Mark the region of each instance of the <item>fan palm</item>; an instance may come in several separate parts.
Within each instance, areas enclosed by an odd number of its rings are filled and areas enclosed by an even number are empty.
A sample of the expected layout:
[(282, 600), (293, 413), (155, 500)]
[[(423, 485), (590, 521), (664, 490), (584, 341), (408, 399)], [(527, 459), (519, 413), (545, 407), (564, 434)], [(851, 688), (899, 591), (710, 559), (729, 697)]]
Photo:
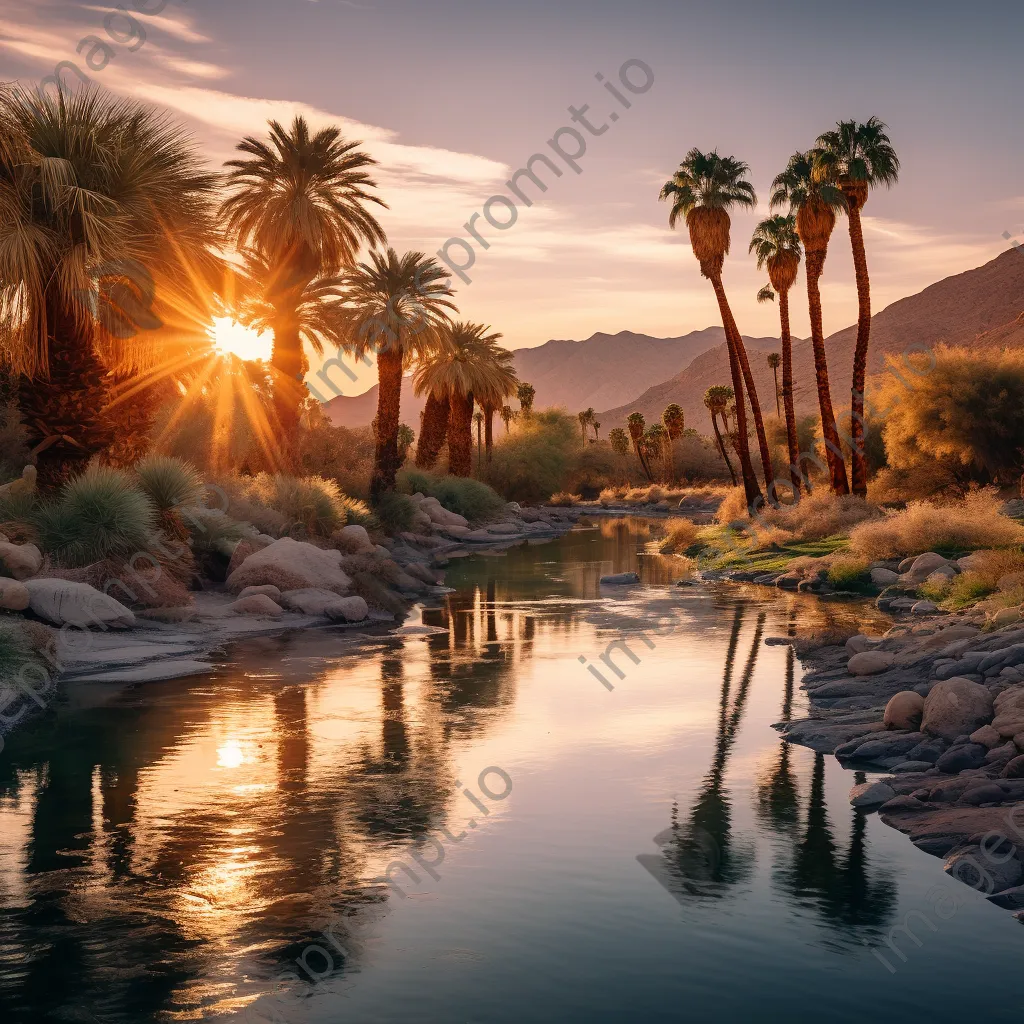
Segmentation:
[(613, 450), (621, 456), (627, 456), (630, 446), (630, 439), (625, 430), (617, 427), (612, 429), (609, 433), (609, 442)]
[[(111, 376), (153, 370), (165, 359), (173, 331), (161, 331), (168, 310), (199, 308), (219, 263), (212, 253), (218, 240), (213, 217), (216, 176), (206, 171), (183, 129), (139, 102), (90, 89), (49, 94), (8, 87), (0, 90), (0, 327), (0, 362), (20, 377), (20, 404), (43, 486), (53, 486), (82, 468), (115, 439), (106, 408), (111, 395)], [(200, 320), (190, 326), (200, 336), (205, 329)]]
[[(712, 423), (719, 449), (728, 468), (733, 485), (737, 485), (737, 478), (726, 448), (718, 423), (718, 415), (725, 417), (725, 411), (734, 396), (733, 388), (718, 384), (707, 389), (704, 398), (704, 404), (711, 414)], [(728, 425), (726, 421), (726, 429), (728, 432)]]
[(330, 277), (353, 265), (363, 243), (382, 245), (386, 237), (367, 204), (387, 205), (371, 191), (377, 186), (367, 172), (376, 162), (358, 147), (362, 143), (345, 140), (338, 127), (326, 127), (312, 134), (304, 117), (296, 116), (289, 131), (276, 121), (271, 121), (268, 141), (247, 137), (236, 147), (245, 156), (227, 162), (230, 194), (221, 207), (229, 234), (238, 247), (256, 249), (271, 269), (265, 283), (265, 297), (274, 310), (274, 340), (271, 364), (275, 372), (275, 406), (284, 443), (295, 435), (303, 393), (304, 360), (298, 310), (309, 284), (319, 277)]
[[(672, 178), (662, 187), (660, 199), (672, 201), (668, 224), (674, 228), (680, 217), (685, 217), (694, 254), (700, 263), (702, 275), (712, 283), (720, 309), (727, 340), (734, 389), (738, 397), (742, 396), (745, 381), (756, 428), (766, 486), (772, 495), (773, 470), (756, 391), (742, 339), (730, 308), (722, 280), (722, 272), (725, 256), (729, 253), (731, 220), (728, 212), (732, 207), (753, 208), (757, 203), (753, 187), (744, 177), (749, 171), (748, 166), (732, 157), (722, 157), (716, 151), (706, 154), (694, 148), (687, 155)], [(754, 508), (762, 496), (753, 471), (748, 445), (744, 402), (738, 401), (738, 451), (748, 507)]]
[(871, 323), (870, 281), (860, 213), (872, 188), (880, 184), (890, 188), (898, 182), (900, 163), (887, 133), (887, 126), (875, 116), (864, 123), (849, 121), (838, 122), (835, 130), (824, 133), (817, 140), (815, 173), (827, 181), (835, 181), (846, 200), (859, 306), (857, 338), (853, 366), (851, 420), (852, 449), (851, 472), (853, 493), (864, 498), (867, 491), (867, 464), (864, 433), (864, 392)]
[(647, 460), (643, 441), (645, 433), (645, 418), (641, 412), (633, 412), (627, 418), (627, 429), (635, 451), (642, 468), (649, 482), (654, 482)]
[(526, 419), (531, 415), (536, 395), (535, 388), (530, 384), (526, 382), (521, 382), (517, 387), (516, 396), (520, 404), (522, 414)]
[(682, 434), (685, 428), (685, 415), (682, 407), (675, 403), (670, 403), (663, 412), (662, 420), (668, 435), (669, 468), (672, 475), (675, 473), (674, 462), (673, 444)]
[(448, 396), (429, 393), (427, 398), (422, 416), (421, 427), (417, 445), (415, 463), (417, 467), (426, 470), (433, 469), (447, 437), (450, 414), (450, 402)]
[[(759, 301), (770, 301), (778, 293), (782, 344), (781, 362), (783, 371), (782, 396), (785, 411), (791, 482), (794, 490), (794, 498), (798, 499), (801, 491), (801, 478), (798, 441), (794, 403), (792, 351), (792, 340), (789, 311), (789, 293), (797, 278), (802, 252), (795, 216), (776, 215), (763, 220), (756, 228), (750, 244), (750, 252), (756, 254), (758, 269), (767, 268), (771, 285), (758, 294)], [(775, 373), (777, 400), (779, 392), (777, 370), (780, 360), (778, 353), (771, 353), (768, 358), (769, 365)]]
[(502, 336), (484, 325), (461, 322), (452, 325), (444, 332), (442, 344), (423, 360), (415, 375), (415, 386), (418, 394), (430, 393), (448, 397), (450, 408), (448, 434), (449, 456), (449, 471), (452, 475), (467, 476), (471, 473), (472, 426), (474, 401), (479, 400), (498, 406), (503, 396), (513, 393), (516, 383), (511, 353), (496, 344)]
[(778, 380), (778, 369), (781, 364), (781, 353), (772, 352), (767, 355), (767, 363), (769, 367), (773, 371), (775, 384), (775, 392), (777, 407), (777, 416), (781, 417), (780, 394)]
[(375, 458), (370, 490), (374, 501), (385, 491), (393, 489), (400, 464), (398, 442), (402, 378), (404, 371), (417, 362), (437, 352), (444, 343), (445, 330), (450, 324), (448, 311), (454, 309), (448, 275), (435, 260), (415, 251), (400, 256), (390, 246), (384, 253), (374, 250), (368, 259), (340, 277), (338, 284), (343, 299), (331, 308), (342, 347), (359, 358), (372, 351), (376, 353), (379, 379)]
[(503, 405), (500, 410), (499, 413), (504, 425), (506, 434), (510, 433), (510, 425), (517, 415), (510, 405)]
[(789, 207), (789, 212), (795, 215), (797, 232), (806, 252), (806, 278), (819, 408), (832, 490), (837, 494), (849, 494), (849, 487), (832, 404), (824, 340), (819, 282), (824, 268), (829, 241), (836, 222), (837, 211), (846, 209), (846, 200), (838, 186), (814, 172), (817, 153), (813, 151), (793, 154), (785, 170), (773, 180), (771, 203), (772, 208)]

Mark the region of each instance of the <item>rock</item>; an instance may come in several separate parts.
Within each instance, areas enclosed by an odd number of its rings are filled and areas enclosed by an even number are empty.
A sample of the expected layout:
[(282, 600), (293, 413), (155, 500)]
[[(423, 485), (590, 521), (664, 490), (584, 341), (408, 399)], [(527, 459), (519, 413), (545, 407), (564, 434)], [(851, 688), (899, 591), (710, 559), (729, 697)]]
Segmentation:
[(881, 641), (862, 634), (859, 634), (848, 639), (845, 644), (845, 650), (851, 656), (862, 653), (875, 647)]
[(5, 498), (33, 493), (36, 489), (37, 477), (36, 466), (28, 465), (24, 467), (20, 478), (0, 486), (0, 497)]
[(368, 605), (365, 599), (356, 595), (338, 599), (326, 608), (326, 614), (334, 621), (358, 622), (367, 618), (369, 613)]
[(251, 538), (247, 538), (239, 541), (235, 546), (231, 554), (227, 568), (225, 578), (230, 576), (234, 571), (240, 567), (249, 556), (266, 546), (256, 539)]
[(862, 808), (879, 806), (891, 800), (896, 796), (895, 792), (888, 784), (880, 782), (866, 782), (852, 788), (850, 794), (850, 802), (852, 806)]
[(893, 696), (886, 705), (883, 721), (887, 729), (897, 729), (916, 730), (920, 728), (924, 713), (925, 699), (919, 694), (912, 691), (903, 691)]
[(341, 569), (342, 553), (337, 550), (327, 550), (289, 538), (281, 538), (270, 545), (250, 555), (227, 579), (228, 588), (237, 593), (249, 586), (275, 585), (282, 592), (310, 588), (328, 589), (337, 594), (345, 594), (351, 586), (351, 580)]
[(982, 745), (989, 749), (1000, 746), (1002, 742), (1002, 738), (997, 730), (990, 725), (984, 725), (970, 735), (970, 742)]
[(467, 528), (469, 524), (466, 518), (443, 507), (438, 499), (433, 497), (427, 497), (421, 503), (419, 508), (428, 515), (432, 522), (441, 527), (459, 526)]
[(987, 803), (1001, 803), (1006, 795), (998, 784), (986, 781), (969, 787), (960, 799), (961, 803), (971, 806), (980, 806)]
[[(988, 896), (989, 902), (1002, 909), (1009, 910), (1019, 910), (1024, 909), (1024, 886), (1018, 885)], [(1015, 915), (1018, 920), (1024, 921), (1024, 915)]]
[[(350, 524), (341, 529), (338, 534), (347, 545), (346, 549), (351, 553), (374, 550), (376, 546), (371, 539), (367, 531), (363, 526), (356, 524)], [(425, 517), (429, 520), (429, 514)]]
[(1020, 609), (1011, 607), (1002, 609), (995, 613), (990, 620), (992, 624), (998, 628), (1019, 621), (1021, 617), (1021, 613)]
[(926, 761), (908, 761), (896, 766), (892, 770), (893, 774), (914, 774), (927, 771), (933, 768), (933, 763)]
[(997, 589), (1001, 592), (1005, 592), (1024, 587), (1024, 573), (1011, 573), (1000, 578), (997, 583)]
[(602, 585), (619, 585), (636, 584), (640, 583), (640, 578), (638, 574), (634, 572), (627, 572), (618, 574), (603, 576), (599, 579)]
[(857, 676), (873, 675), (886, 671), (894, 665), (894, 655), (888, 652), (876, 651), (865, 651), (850, 657), (847, 668), (851, 674)]
[(895, 584), (899, 577), (899, 574), (887, 568), (875, 568), (870, 571), (870, 576), (873, 584), (877, 586), (883, 587)]
[(284, 592), (281, 596), (281, 604), (289, 610), (312, 616), (328, 616), (327, 609), (341, 599), (335, 592), (319, 588), (303, 588)]
[(1008, 779), (1024, 779), (1024, 754), (1023, 754), (1012, 759), (1003, 769), (1000, 777)]
[(944, 866), (944, 872), (971, 887), (988, 894), (997, 893), (1018, 885), (1024, 873), (1024, 867), (1015, 855), (999, 864), (1004, 855), (993, 857), (986, 854), (981, 847), (974, 846), (954, 852), (947, 860)]
[(426, 566), (418, 562), (411, 562), (406, 567), (406, 572), (410, 575), (415, 577), (429, 586), (437, 586), (439, 581), (436, 573), (431, 570)]
[(1018, 752), (1017, 746), (1011, 742), (990, 749), (984, 760), (985, 765), (996, 765), (1000, 767), (1014, 758)]
[(937, 760), (936, 767), (941, 771), (948, 774), (956, 774), (965, 770), (981, 767), (987, 753), (987, 749), (979, 744), (969, 743), (952, 747)]
[(28, 609), (30, 602), (29, 591), (22, 582), (4, 577), (0, 577), (0, 610), (19, 612)]
[(244, 598), (240, 598), (228, 606), (227, 611), (236, 614), (264, 617), (278, 617), (283, 614), (283, 609), (274, 601), (264, 594), (256, 594)]
[(43, 559), (41, 552), (34, 544), (19, 545), (8, 542), (0, 542), (0, 563), (15, 580), (23, 581), (36, 575), (42, 567)]
[(936, 683), (926, 698), (922, 726), (923, 732), (951, 740), (964, 733), (970, 734), (993, 719), (993, 698), (987, 687), (961, 677), (953, 678)]
[(910, 608), (911, 614), (918, 615), (929, 615), (938, 612), (938, 606), (933, 602), (926, 600), (922, 600), (917, 602)]
[(263, 586), (252, 586), (244, 588), (238, 595), (239, 600), (252, 596), (266, 596), (280, 604), (281, 592), (278, 587), (271, 585), (265, 585)]
[(57, 626), (69, 625), (85, 628), (128, 628), (135, 624), (135, 616), (133, 612), (111, 597), (86, 584), (56, 579), (31, 579), (24, 583), (30, 597), (29, 608), (37, 616), (47, 622)]
[(934, 552), (929, 552), (917, 556), (910, 565), (909, 569), (902, 570), (907, 581), (911, 583), (922, 583), (935, 571), (951, 565), (946, 559)]

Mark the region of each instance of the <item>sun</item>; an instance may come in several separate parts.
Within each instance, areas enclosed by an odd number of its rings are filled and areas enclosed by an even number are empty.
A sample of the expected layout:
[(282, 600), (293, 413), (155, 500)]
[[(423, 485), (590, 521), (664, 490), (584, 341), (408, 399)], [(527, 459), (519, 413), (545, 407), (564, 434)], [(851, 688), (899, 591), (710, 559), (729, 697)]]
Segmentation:
[(261, 333), (243, 325), (228, 317), (214, 318), (208, 332), (209, 336), (215, 348), (222, 354), (235, 356), (246, 361), (264, 360), (269, 362), (272, 346), (272, 332), (266, 331)]

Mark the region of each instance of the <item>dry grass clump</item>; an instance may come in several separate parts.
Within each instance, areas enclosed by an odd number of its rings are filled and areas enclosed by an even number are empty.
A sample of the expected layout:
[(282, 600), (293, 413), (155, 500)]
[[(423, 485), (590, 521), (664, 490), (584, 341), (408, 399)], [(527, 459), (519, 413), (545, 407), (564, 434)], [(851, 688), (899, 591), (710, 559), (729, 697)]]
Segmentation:
[(670, 521), (666, 537), (659, 543), (659, 549), (662, 554), (682, 554), (695, 543), (700, 529), (691, 520), (683, 519)]
[(869, 560), (894, 558), (919, 554), (928, 551), (950, 551), (1019, 546), (1024, 544), (1024, 527), (1000, 513), (1001, 503), (995, 491), (988, 489), (969, 493), (961, 501), (939, 504), (923, 501), (911, 502), (904, 510), (888, 513), (883, 519), (858, 525), (850, 534), (851, 550)]
[(716, 518), (719, 525), (727, 525), (734, 521), (748, 518), (749, 512), (743, 488), (729, 488), (726, 493), (718, 510)]
[[(852, 496), (837, 497), (822, 487), (796, 504), (761, 508), (751, 523), (760, 544), (781, 544), (821, 540), (826, 538), (845, 534), (861, 523), (881, 516), (881, 511), (862, 499)], [(722, 525), (747, 519), (749, 515), (743, 490), (735, 487), (727, 493), (717, 513), (717, 522)]]
[(581, 496), (577, 494), (572, 494), (562, 491), (552, 495), (548, 503), (549, 505), (557, 507), (571, 507), (583, 500)]

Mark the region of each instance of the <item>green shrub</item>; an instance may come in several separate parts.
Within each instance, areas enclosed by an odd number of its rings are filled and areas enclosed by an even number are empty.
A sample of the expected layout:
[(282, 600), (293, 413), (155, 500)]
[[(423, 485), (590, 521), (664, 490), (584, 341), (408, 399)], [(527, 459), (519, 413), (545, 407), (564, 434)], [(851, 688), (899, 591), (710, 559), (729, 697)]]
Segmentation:
[(192, 507), (204, 504), (205, 486), (199, 473), (190, 463), (175, 457), (152, 455), (139, 462), (134, 468), (141, 487), (159, 513), (172, 512), (186, 506)]
[(832, 561), (827, 571), (827, 579), (834, 586), (846, 589), (855, 589), (866, 586), (870, 581), (869, 563), (861, 559), (845, 556), (837, 556)]
[(374, 512), (381, 526), (386, 532), (393, 534), (409, 530), (411, 526), (416, 511), (416, 507), (408, 495), (395, 491), (383, 492), (374, 508)]
[(38, 539), (37, 523), (38, 525), (39, 502), (38, 495), (34, 492), (0, 496), (0, 533), (17, 542), (33, 541)]
[(969, 571), (955, 576), (943, 597), (944, 605), (953, 610), (968, 607), (985, 598), (994, 592), (996, 588), (977, 573)]
[(342, 493), (341, 502), (346, 514), (346, 525), (359, 525), (369, 530), (378, 528), (380, 524), (375, 514), (367, 503), (357, 498)]
[(234, 519), (251, 523), (261, 532), (274, 536), (288, 535), (326, 537), (349, 522), (349, 500), (341, 492), (335, 481), (316, 476), (304, 477), (261, 473), (254, 476), (242, 476), (219, 479), (215, 483), (227, 494), (228, 506), (224, 511)]
[(64, 486), (56, 501), (41, 506), (35, 516), (42, 547), (60, 564), (69, 568), (83, 567), (108, 558), (125, 558), (150, 547), (157, 524), (157, 514), (151, 500), (142, 492), (129, 474), (109, 467), (93, 466)]
[(505, 502), (499, 494), (482, 482), (469, 478), (436, 475), (413, 468), (403, 471), (399, 476), (399, 486), (402, 491), (410, 494), (419, 492), (436, 498), (448, 510), (463, 516), (473, 524), (496, 518), (505, 510)]
[(552, 494), (566, 489), (573, 466), (580, 455), (579, 428), (575, 419), (558, 410), (545, 410), (522, 422), (518, 429), (495, 445), (485, 475), (488, 483), (507, 499), (525, 504), (536, 504), (547, 500)]
[(240, 540), (256, 536), (258, 531), (250, 524), (238, 521), (228, 516), (222, 511), (201, 506), (194, 506), (181, 509), (182, 518), (188, 530), (191, 548), (198, 555), (214, 552), (229, 554), (234, 545)]

